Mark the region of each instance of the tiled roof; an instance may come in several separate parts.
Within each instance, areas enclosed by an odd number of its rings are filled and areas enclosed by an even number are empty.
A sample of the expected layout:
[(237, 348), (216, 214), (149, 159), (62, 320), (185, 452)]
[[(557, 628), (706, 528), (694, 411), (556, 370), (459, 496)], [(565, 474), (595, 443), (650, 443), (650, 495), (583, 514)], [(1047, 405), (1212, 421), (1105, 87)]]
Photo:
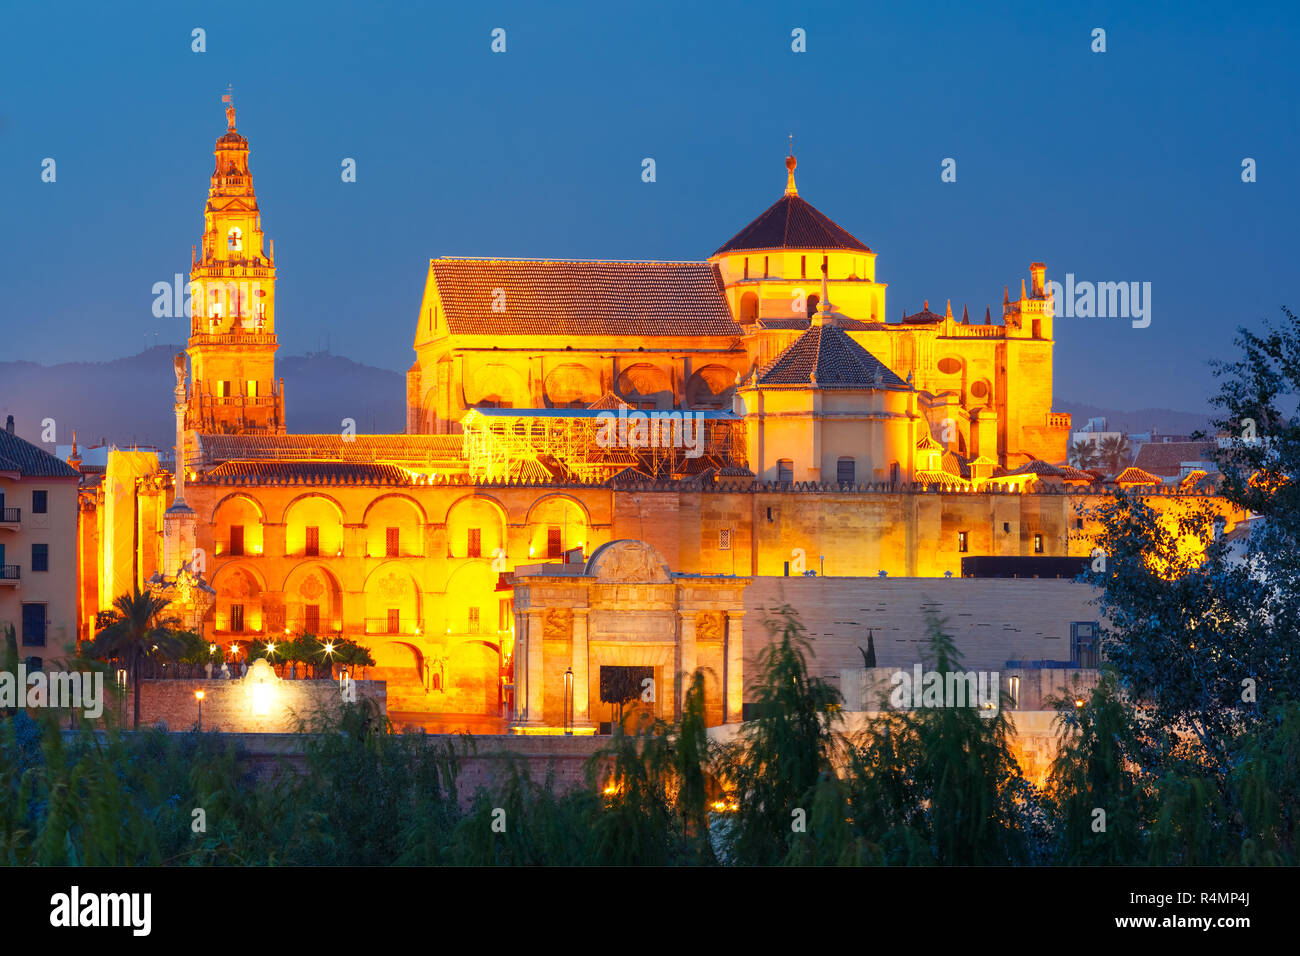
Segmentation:
[(1096, 480), (1091, 473), (1080, 470), (1067, 465), (1056, 465), (1040, 460), (1032, 460), (1011, 471), (1011, 475), (1032, 474), (1047, 477), (1053, 477), (1068, 481), (1081, 481), (1091, 484)]
[(715, 252), (714, 256), (739, 250), (788, 249), (843, 249), (870, 252), (869, 247), (827, 217), (806, 201), (796, 195), (784, 195)]
[[(805, 330), (811, 327), (811, 318), (794, 317), (792, 318), (760, 318), (757, 323), (758, 327), (762, 329), (781, 330)], [(884, 323), (866, 321), (839, 316), (838, 321), (839, 327), (847, 331), (889, 331), (889, 326)]]
[(1178, 477), (1181, 473), (1181, 463), (1186, 462), (1208, 460), (1208, 456), (1215, 447), (1215, 442), (1153, 442), (1142, 445), (1135, 460), (1134, 465), (1154, 475), (1169, 477)]
[(709, 263), (552, 260), (463, 259), (441, 258), (429, 262), (450, 330), (454, 334), (530, 335), (737, 336), (742, 332), (732, 317), (716, 271)]
[(920, 311), (911, 315), (905, 315), (902, 320), (902, 324), (933, 324), (943, 322), (947, 315), (936, 313), (930, 310), (927, 303), (925, 307)]
[(277, 460), (297, 461), (306, 460), (403, 463), (415, 465), (461, 458), (464, 438), (458, 435), (354, 435), (347, 439), (339, 433), (287, 435), (244, 435), (198, 434), (200, 459), (204, 465), (214, 465), (224, 461)]
[(231, 461), (201, 475), (195, 481), (199, 484), (240, 484), (245, 483), (265, 485), (280, 484), (341, 485), (410, 485), (412, 481), (410, 474), (397, 466), (380, 464), (313, 461), (304, 462), (286, 461)]
[(35, 445), (9, 432), (4, 428), (0, 428), (0, 471), (16, 471), (25, 477), (48, 477), (52, 478), (77, 477), (80, 473), (68, 464)]
[(784, 350), (758, 374), (759, 385), (801, 385), (806, 387), (879, 388), (905, 389), (907, 384), (841, 329), (833, 325), (811, 327)]
[(1129, 467), (1116, 477), (1115, 482), (1122, 484), (1153, 484), (1158, 485), (1162, 483), (1160, 478), (1136, 467)]

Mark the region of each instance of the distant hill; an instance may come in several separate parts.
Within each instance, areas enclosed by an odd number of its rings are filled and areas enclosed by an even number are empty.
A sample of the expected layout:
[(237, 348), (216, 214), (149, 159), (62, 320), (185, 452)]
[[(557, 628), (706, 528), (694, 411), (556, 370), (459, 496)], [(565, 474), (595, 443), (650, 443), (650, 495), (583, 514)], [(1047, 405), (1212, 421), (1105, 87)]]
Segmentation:
[[(74, 427), (83, 443), (141, 444), (167, 446), (173, 442), (172, 357), (183, 346), (163, 344), (129, 357), (95, 363), (66, 363), (48, 366), (18, 361), (0, 362), (0, 418), (14, 414), (18, 435), (39, 443), (44, 418), (55, 419), (57, 443), (69, 444)], [(359, 433), (399, 433), (405, 430), (405, 379), (402, 373), (365, 365), (326, 352), (280, 358), (276, 365), (285, 382), (287, 426), (292, 433), (336, 433), (345, 417), (355, 419)], [(1072, 413), (1074, 428), (1081, 427), (1088, 418), (1105, 416), (1113, 429), (1141, 433), (1154, 427), (1163, 434), (1188, 434), (1208, 426), (1207, 415), (1164, 409), (1119, 410), (1060, 400), (1056, 410)]]
[[(172, 356), (183, 346), (163, 344), (129, 357), (96, 363), (77, 362), (45, 366), (30, 362), (0, 362), (0, 419), (13, 414), (18, 435), (39, 444), (43, 419), (54, 418), (57, 443), (69, 444), (74, 428), (83, 444), (97, 444), (103, 439), (116, 444), (172, 445), (174, 432)], [(405, 429), (405, 379), (401, 373), (359, 364), (339, 356), (315, 353), (279, 358), (276, 368), (285, 381), (287, 426), (291, 432), (338, 432), (343, 418), (354, 418), (359, 432), (398, 433)]]
[(1153, 429), (1166, 435), (1189, 435), (1198, 430), (1210, 430), (1209, 415), (1160, 408), (1129, 411), (1105, 408), (1063, 400), (1055, 402), (1055, 410), (1072, 414), (1072, 429), (1079, 430), (1090, 418), (1105, 417), (1110, 430), (1131, 433), (1144, 433)]

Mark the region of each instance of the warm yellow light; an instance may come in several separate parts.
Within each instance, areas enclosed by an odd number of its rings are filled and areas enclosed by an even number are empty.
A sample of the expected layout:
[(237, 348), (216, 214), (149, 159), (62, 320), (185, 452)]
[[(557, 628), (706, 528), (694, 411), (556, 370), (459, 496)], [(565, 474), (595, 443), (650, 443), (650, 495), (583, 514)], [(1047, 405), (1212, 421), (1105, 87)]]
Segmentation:
[(324, 649), (325, 655), (331, 655), (334, 651), (334, 644), (331, 642), (325, 644)]
[(1076, 708), (1082, 708), (1085, 702), (1083, 698), (1076, 698), (1074, 701)]
[(273, 642), (269, 642), (266, 647), (267, 654), (273, 654), (277, 645)]
[(232, 643), (231, 648), (231, 654), (237, 656), (240, 650), (240, 646), (236, 643)]
[(267, 716), (270, 712), (272, 689), (271, 685), (264, 681), (260, 681), (252, 687), (252, 709), (255, 716)]
[(216, 653), (217, 649), (217, 645), (214, 643), (210, 645), (210, 653)]
[(205, 697), (205, 691), (201, 690), (196, 690), (194, 695), (197, 700), (202, 701)]

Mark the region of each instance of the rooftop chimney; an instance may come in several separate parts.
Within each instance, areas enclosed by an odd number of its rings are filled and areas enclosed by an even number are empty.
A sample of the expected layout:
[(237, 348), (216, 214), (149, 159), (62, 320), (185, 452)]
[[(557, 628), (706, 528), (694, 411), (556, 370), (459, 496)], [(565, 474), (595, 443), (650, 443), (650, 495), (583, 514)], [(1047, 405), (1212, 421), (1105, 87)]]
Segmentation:
[(6, 430), (8, 434), (13, 435), (15, 431), (14, 415), (8, 415), (6, 422)]

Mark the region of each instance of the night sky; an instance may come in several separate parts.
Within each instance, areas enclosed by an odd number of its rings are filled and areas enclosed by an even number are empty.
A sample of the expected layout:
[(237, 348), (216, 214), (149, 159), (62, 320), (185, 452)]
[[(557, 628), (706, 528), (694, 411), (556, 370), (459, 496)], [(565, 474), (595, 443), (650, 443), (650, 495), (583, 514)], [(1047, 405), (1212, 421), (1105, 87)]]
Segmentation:
[[(979, 318), (1042, 259), (1052, 280), (1151, 282), (1151, 326), (1138, 330), (1127, 318), (1057, 319), (1056, 397), (1116, 408), (1163, 406), (1199, 412), (1212, 383), (1206, 360), (1230, 353), (1233, 329), (1300, 307), (1293, 281), (1297, 200), (1297, 5), (1252, 11), (1225, 4), (1043, 4), (801, 3), (367, 4), (327, 2), (309, 4), (9, 4), (0, 16), (0, 290), (1, 358), (51, 362), (113, 358), (186, 336), (185, 320), (154, 318), (152, 284), (188, 271), (191, 246), (199, 241), (214, 141), (226, 127), (220, 95), (233, 83), (239, 131), (248, 137), (264, 227), (278, 253), (277, 317), (283, 355), (323, 348), (373, 365), (405, 370), (429, 256), (448, 255), (702, 260), (782, 194), (787, 134), (794, 133), (800, 194), (874, 249), (891, 319), (949, 299)], [(956, 159), (957, 183), (940, 182), (941, 161)], [(356, 159), (357, 183), (340, 181), (343, 158)], [(191, 52), (193, 27), (205, 28), (207, 53)], [(1242, 183), (1243, 158), (1256, 159), (1258, 182)], [(43, 158), (56, 159), (57, 182), (41, 182)], [(792, 53), (792, 29), (806, 30), (807, 53)], [(506, 53), (490, 51), (494, 27), (506, 29)], [(642, 158), (655, 158), (657, 182), (642, 182)], [(1094, 27), (1106, 29), (1106, 53), (1092, 53)]]

